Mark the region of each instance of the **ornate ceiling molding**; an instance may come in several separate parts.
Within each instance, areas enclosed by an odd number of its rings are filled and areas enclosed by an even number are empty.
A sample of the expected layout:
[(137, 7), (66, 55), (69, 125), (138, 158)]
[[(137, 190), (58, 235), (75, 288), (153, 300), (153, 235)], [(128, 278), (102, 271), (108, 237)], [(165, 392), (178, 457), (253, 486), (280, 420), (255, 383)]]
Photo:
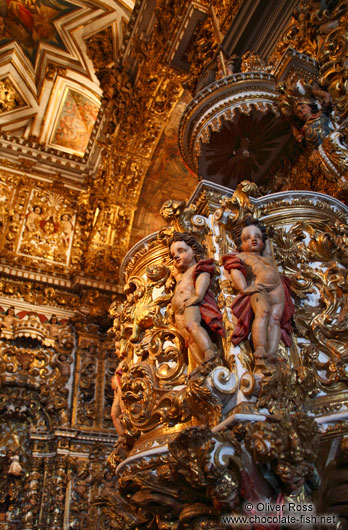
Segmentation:
[[(61, 113), (62, 109), (57, 107), (57, 97), (54, 93), (58, 84), (68, 86), (73, 84), (78, 85), (78, 91), (87, 98), (98, 99), (99, 106), (102, 93), (91, 61), (86, 52), (86, 41), (91, 39), (97, 33), (110, 27), (112, 43), (112, 55), (108, 61), (116, 61), (123, 35), (125, 25), (128, 21), (133, 3), (129, 1), (121, 2), (111, 0), (106, 2), (98, 1), (94, 2), (74, 0), (70, 2), (59, 0), (54, 3), (48, 0), (39, 4), (34, 12), (32, 7), (24, 7), (27, 18), (22, 21), (19, 12), (12, 12), (9, 8), (3, 15), (4, 32), (0, 57), (0, 80), (11, 77), (11, 81), (17, 91), (25, 101), (26, 105), (0, 113), (0, 129), (11, 136), (34, 141), (44, 147), (51, 138), (42, 132), (48, 129), (52, 114)], [(89, 151), (78, 149), (74, 151), (82, 158)], [(33, 31), (28, 31), (31, 23), (35, 25)], [(40, 20), (44, 21), (43, 26), (38, 25)]]

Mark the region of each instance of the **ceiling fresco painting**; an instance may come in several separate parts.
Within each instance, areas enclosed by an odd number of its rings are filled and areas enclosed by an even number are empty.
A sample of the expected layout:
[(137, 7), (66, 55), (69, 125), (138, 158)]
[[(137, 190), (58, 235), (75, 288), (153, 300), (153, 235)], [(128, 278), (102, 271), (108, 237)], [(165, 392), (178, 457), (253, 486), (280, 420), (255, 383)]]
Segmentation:
[(43, 0), (39, 1), (11, 0), (0, 0), (0, 46), (15, 39), (34, 66), (38, 49), (41, 42), (51, 45), (64, 50), (66, 49), (57, 31), (54, 21), (63, 16), (79, 8), (78, 6), (63, 0)]
[[(41, 146), (57, 150), (56, 156), (60, 157), (65, 150), (67, 156), (74, 155), (80, 158), (85, 155), (85, 147), (90, 137), (90, 120), (94, 124), (102, 93), (92, 62), (86, 50), (102, 38), (104, 43), (103, 55), (112, 51), (112, 60), (116, 61), (133, 5), (133, 1), (103, 0), (71, 0), (0, 0), (0, 48), (2, 52), (0, 59), (0, 127), (1, 133), (35, 142)], [(64, 139), (59, 138), (59, 131), (53, 140), (59, 117), (66, 117), (65, 101), (73, 98), (65, 93), (68, 87), (79, 93), (77, 106), (81, 107), (91, 106), (92, 112), (84, 110), (77, 122), (75, 113), (74, 124), (82, 138), (80, 142), (72, 142), (71, 137), (65, 139), (69, 146), (65, 147)], [(81, 175), (84, 169), (80, 168), (77, 172)]]
[(90, 98), (70, 88), (66, 88), (58, 117), (57, 124), (54, 130), (49, 143), (56, 148), (65, 150), (73, 153), (79, 156), (83, 156), (85, 151), (95, 122), (99, 111), (99, 106)]

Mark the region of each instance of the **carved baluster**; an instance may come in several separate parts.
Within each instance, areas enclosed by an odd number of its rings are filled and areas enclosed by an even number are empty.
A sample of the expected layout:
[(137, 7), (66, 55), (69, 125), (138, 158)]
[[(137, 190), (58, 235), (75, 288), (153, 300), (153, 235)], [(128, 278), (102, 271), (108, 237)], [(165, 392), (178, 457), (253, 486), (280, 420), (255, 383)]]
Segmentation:
[[(44, 469), (43, 474), (43, 484), (41, 502), (40, 511), (38, 519), (38, 530), (45, 530), (47, 527), (47, 522), (50, 504), (52, 501), (52, 497), (51, 493), (53, 488), (55, 488), (54, 464), (54, 460), (51, 455), (43, 458), (43, 465)], [(47, 452), (49, 449), (45, 443), (42, 448)]]
[(56, 458), (55, 479), (55, 501), (52, 507), (53, 509), (51, 513), (50, 522), (50, 530), (62, 530), (63, 526), (64, 515), (65, 497), (67, 478), (67, 461), (65, 456), (59, 456)]
[(25, 498), (23, 510), (24, 517), (23, 518), (23, 530), (33, 530), (37, 528), (37, 524), (40, 506), (40, 493), (42, 485), (42, 462), (41, 458), (37, 459), (33, 458), (29, 475), (28, 480), (25, 486)]

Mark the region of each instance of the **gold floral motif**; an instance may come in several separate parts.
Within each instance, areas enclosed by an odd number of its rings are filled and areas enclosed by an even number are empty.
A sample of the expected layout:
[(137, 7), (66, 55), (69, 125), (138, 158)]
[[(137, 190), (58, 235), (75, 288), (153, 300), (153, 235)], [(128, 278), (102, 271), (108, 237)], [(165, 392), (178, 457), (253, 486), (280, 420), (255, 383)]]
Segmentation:
[(26, 105), (23, 99), (14, 87), (9, 78), (0, 80), (0, 112), (10, 111), (21, 106)]
[[(273, 236), (277, 246), (276, 254), (282, 259), (285, 272), (293, 275), (292, 287), (295, 293), (304, 301), (312, 297), (317, 298), (319, 303), (314, 307), (309, 304), (298, 309), (295, 315), (295, 322), (299, 336), (305, 339), (300, 345), (303, 362), (306, 366), (315, 368), (315, 377), (319, 388), (325, 387), (327, 391), (334, 391), (347, 383), (345, 372), (342, 365), (342, 361), (344, 357), (346, 307), (344, 294), (347, 290), (345, 267), (347, 260), (347, 227), (338, 220), (332, 225), (328, 225), (326, 221), (314, 221), (309, 225), (304, 222), (295, 222), (289, 231), (282, 230)], [(322, 265), (313, 269), (312, 262)]]

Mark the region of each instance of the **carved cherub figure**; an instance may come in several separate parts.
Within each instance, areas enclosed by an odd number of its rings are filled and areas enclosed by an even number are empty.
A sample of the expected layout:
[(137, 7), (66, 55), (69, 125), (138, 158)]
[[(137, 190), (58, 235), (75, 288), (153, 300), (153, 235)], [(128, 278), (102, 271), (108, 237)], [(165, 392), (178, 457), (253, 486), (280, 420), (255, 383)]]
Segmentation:
[(119, 436), (123, 435), (125, 431), (124, 427), (120, 419), (121, 414), (123, 414), (124, 410), (124, 406), (122, 397), (122, 393), (120, 383), (122, 374), (125, 366), (125, 362), (121, 361), (118, 366), (114, 375), (111, 380), (111, 385), (114, 392), (114, 397), (112, 406), (111, 411), (111, 417), (116, 431)]
[(14, 306), (10, 306), (6, 311), (6, 313), (2, 320), (0, 324), (0, 327), (3, 327), (12, 331), (18, 321), (16, 316), (15, 315), (15, 310)]
[[(292, 132), (295, 139), (299, 142), (303, 142), (307, 145), (315, 149), (322, 143), (324, 138), (332, 132), (333, 128), (330, 122), (331, 104), (329, 99), (325, 100), (321, 111), (313, 100), (306, 98), (299, 98), (294, 105), (293, 109), (296, 116), (300, 121), (302, 126), (299, 128), (293, 122), (291, 125)], [(329, 97), (329, 95), (323, 91), (317, 91), (325, 94)]]
[(62, 239), (64, 246), (68, 247), (70, 243), (70, 241), (73, 231), (73, 227), (71, 221), (71, 215), (67, 213), (63, 213), (60, 217)]
[(177, 327), (185, 339), (194, 360), (200, 365), (214, 359), (216, 355), (213, 344), (208, 332), (203, 325), (204, 321), (212, 331), (224, 336), (224, 330), (222, 324), (222, 315), (218, 309), (213, 295), (209, 288), (215, 269), (213, 259), (202, 259), (204, 254), (203, 248), (193, 236), (188, 233), (175, 232), (169, 242), (169, 250), (174, 263), (174, 269), (171, 276), (175, 281), (174, 294), (171, 301), (171, 305)]
[(38, 205), (34, 205), (31, 212), (29, 212), (26, 218), (26, 227), (30, 232), (34, 232), (38, 230), (38, 224), (41, 218), (43, 212), (41, 206)]
[(251, 326), (255, 363), (255, 373), (262, 375), (267, 365), (275, 361), (280, 340), (282, 337), (287, 346), (291, 346), (291, 327), (290, 320), (294, 310), (288, 286), (285, 279), (281, 276), (273, 260), (265, 226), (257, 220), (249, 218), (242, 229), (239, 244), (240, 251), (222, 257), (225, 270), (229, 272), (233, 285), (240, 293), (232, 307), (232, 311), (238, 319), (238, 324), (232, 335), (232, 343), (236, 345), (246, 338)]
[(52, 314), (50, 319), (49, 322), (45, 323), (45, 325), (48, 331), (48, 336), (52, 338), (58, 338), (59, 332), (61, 328), (59, 325), (58, 319), (56, 315)]
[(319, 87), (317, 83), (310, 84), (302, 79), (290, 82), (286, 85), (283, 84), (279, 85), (279, 89), (283, 94), (282, 99), (281, 112), (290, 120), (293, 137), (301, 144), (315, 151), (322, 144), (324, 139), (335, 129), (332, 120), (334, 116), (330, 94)]

